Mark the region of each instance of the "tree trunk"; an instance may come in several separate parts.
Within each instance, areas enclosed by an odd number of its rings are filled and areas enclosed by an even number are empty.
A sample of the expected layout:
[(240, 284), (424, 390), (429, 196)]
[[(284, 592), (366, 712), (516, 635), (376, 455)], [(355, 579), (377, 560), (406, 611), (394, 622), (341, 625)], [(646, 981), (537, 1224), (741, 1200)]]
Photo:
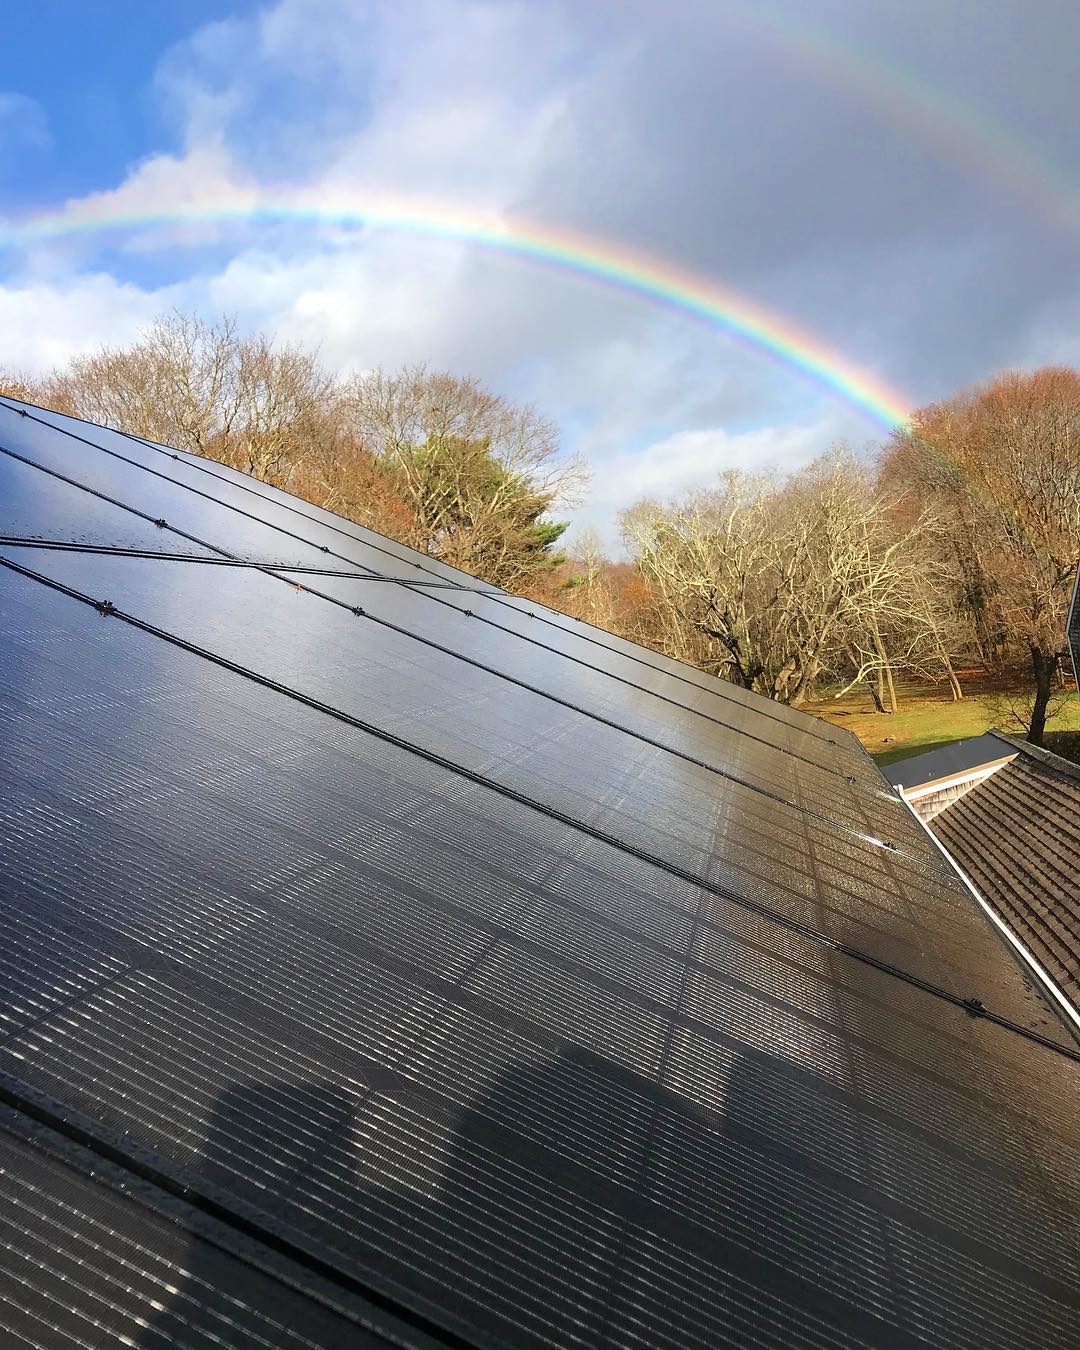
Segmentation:
[(877, 712), (884, 713), (885, 709), (880, 688), (880, 671), (878, 671), (876, 678), (869, 674), (866, 677), (865, 681)]
[(869, 625), (875, 649), (879, 659), (879, 666), (877, 680), (877, 702), (881, 711), (885, 710), (884, 705), (887, 693), (888, 711), (894, 715), (897, 711), (897, 701), (891, 664), (881, 636), (876, 616), (871, 618)]
[(805, 660), (789, 699), (790, 706), (801, 707), (809, 696), (812, 685), (820, 671), (821, 664), (816, 655), (811, 655)]
[(1028, 733), (1028, 741), (1033, 745), (1042, 746), (1045, 732), (1046, 712), (1052, 691), (1052, 682), (1057, 663), (1056, 653), (1048, 652), (1033, 644), (1031, 650), (1033, 672), (1035, 677), (1035, 696)]
[(953, 701), (962, 701), (964, 695), (950, 657), (945, 648), (942, 644), (939, 648), (940, 658), (948, 678)]
[(789, 702), (788, 690), (795, 672), (796, 667), (794, 659), (788, 659), (774, 677), (769, 692), (769, 696), (779, 703)]
[(882, 652), (888, 698), (889, 712), (895, 714), (898, 710), (898, 704), (892, 668), (888, 657), (882, 647)]

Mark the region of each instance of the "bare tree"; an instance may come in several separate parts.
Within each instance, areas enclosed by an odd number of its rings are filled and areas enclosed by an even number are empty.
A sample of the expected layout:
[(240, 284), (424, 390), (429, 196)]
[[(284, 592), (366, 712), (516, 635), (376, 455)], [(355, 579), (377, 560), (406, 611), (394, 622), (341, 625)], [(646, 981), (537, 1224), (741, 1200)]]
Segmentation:
[(43, 386), (41, 382), (24, 373), (0, 371), (0, 396), (31, 403), (42, 403)]
[[(1032, 741), (1031, 731), (1036, 699), (1030, 688), (1022, 689), (1016, 687), (997, 691), (986, 698), (984, 703), (992, 724), (1006, 731), (1020, 734)], [(1043, 707), (1044, 724), (1051, 722), (1064, 711), (1070, 700), (1071, 694), (1067, 688), (1060, 687), (1052, 690)]]
[(237, 344), (233, 377), (235, 409), (227, 437), (223, 438), (223, 449), (236, 468), (286, 487), (307, 458), (335, 443), (342, 432), (335, 380), (320, 368), (315, 356), (295, 346), (278, 346), (260, 334)]
[(566, 585), (572, 596), (571, 602), (562, 606), (565, 610), (600, 627), (618, 632), (621, 626), (617, 612), (617, 598), (611, 582), (611, 565), (606, 556), (601, 538), (596, 529), (588, 528), (577, 532), (568, 563), (571, 574)]
[(906, 659), (907, 668), (922, 678), (931, 681), (946, 680), (954, 702), (964, 698), (955, 661), (956, 656), (970, 650), (969, 629), (957, 605), (953, 573), (948, 563), (947, 532), (939, 516), (933, 515), (922, 535), (913, 539), (907, 552), (900, 627), (912, 636)]
[(694, 656), (716, 672), (779, 701), (801, 704), (824, 671), (851, 666), (860, 680), (872, 675), (882, 684), (879, 706), (896, 708), (889, 640), (895, 617), (910, 607), (904, 591), (910, 545), (927, 524), (923, 517), (900, 530), (889, 518), (891, 501), (875, 489), (871, 472), (841, 447), (785, 482), (766, 475), (726, 474), (719, 489), (697, 494), (681, 505), (642, 504), (623, 516), (624, 535), (667, 614), (668, 649), (673, 655)]
[(955, 699), (963, 696), (945, 642), (955, 635), (948, 604), (950, 576), (931, 543), (940, 544), (942, 525), (932, 505), (913, 503), (883, 489), (871, 467), (845, 455), (833, 460), (828, 474), (829, 490), (824, 535), (829, 541), (828, 568), (843, 590), (838, 622), (839, 645), (852, 677), (847, 686), (865, 681), (879, 712), (897, 712), (897, 675), (904, 671), (948, 678)]
[(624, 540), (659, 601), (666, 650), (675, 657), (696, 661), (749, 689), (761, 682), (770, 663), (769, 635), (761, 631), (759, 619), (765, 608), (759, 597), (762, 586), (767, 586), (770, 555), (770, 521), (775, 485), (763, 477), (728, 473), (717, 490), (695, 493), (680, 505), (643, 501), (620, 517)]
[(98, 353), (78, 358), (46, 383), (51, 404), (93, 421), (130, 431), (159, 442), (216, 458), (275, 484), (287, 486), (304, 460), (324, 439), (337, 435), (340, 421), (334, 381), (320, 366), (316, 356), (296, 346), (275, 343), (261, 334), (243, 338), (230, 318), (211, 324), (195, 316), (176, 313), (160, 318), (137, 343), (124, 349), (104, 348)]
[(62, 404), (88, 420), (123, 429), (181, 449), (206, 455), (212, 443), (227, 440), (238, 413), (235, 376), (240, 342), (232, 319), (210, 324), (194, 316), (177, 313), (159, 318), (139, 341), (126, 348), (104, 348), (90, 355), (75, 358), (67, 369), (52, 376), (49, 389)]

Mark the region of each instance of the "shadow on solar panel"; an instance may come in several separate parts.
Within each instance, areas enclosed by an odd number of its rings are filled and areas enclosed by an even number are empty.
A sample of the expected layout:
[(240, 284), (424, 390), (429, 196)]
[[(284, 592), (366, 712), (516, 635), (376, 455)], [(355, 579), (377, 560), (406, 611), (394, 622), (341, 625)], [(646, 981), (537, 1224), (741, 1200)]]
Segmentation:
[[(1012, 1331), (1047, 1325), (1046, 1296), (999, 1271), (1003, 1307), (960, 1307), (956, 1290), (986, 1296), (985, 1276), (934, 1237), (937, 1225), (878, 1208), (867, 1193), (847, 1112), (814, 1099), (815, 1086), (783, 1059), (752, 1052), (733, 1062), (719, 1109), (706, 1111), (584, 1051), (566, 1049), (541, 1062), (509, 1068), (466, 1108), (440, 1116), (422, 1089), (414, 1106), (404, 1094), (351, 1094), (335, 1083), (251, 1079), (221, 1092), (210, 1113), (195, 1186), (265, 1215), (265, 1226), (347, 1271), (359, 1272), (414, 1309), (438, 1308), (443, 1329), (468, 1344), (495, 1346), (894, 1346), (915, 1345), (904, 1324), (922, 1315), (935, 1320), (926, 1344), (1013, 1344)], [(185, 1344), (184, 1329), (195, 1312), (235, 1334), (236, 1311), (213, 1263), (202, 1269), (197, 1254), (181, 1287), (148, 1324), (141, 1345)]]
[[(408, 1303), (450, 1306), (480, 1344), (686, 1345), (743, 1344), (743, 1334), (771, 1345), (770, 1321), (780, 1330), (794, 1303), (836, 1316), (837, 1297), (866, 1297), (867, 1273), (875, 1269), (887, 1300), (888, 1254), (883, 1235), (855, 1221), (841, 1197), (788, 1205), (775, 1204), (789, 1149), (776, 1142), (763, 1154), (754, 1128), (764, 1100), (770, 1103), (767, 1130), (777, 1138), (800, 1137), (803, 1151), (820, 1155), (836, 1148), (820, 1115), (816, 1126), (785, 1062), (755, 1053), (734, 1064), (722, 1121), (582, 1050), (564, 1050), (542, 1063), (509, 1069), (471, 1106), (442, 1118), (374, 1091), (360, 1098), (334, 1083), (251, 1079), (221, 1093), (210, 1112), (195, 1187), (261, 1211), (270, 1231), (281, 1231), (338, 1265), (388, 1278)], [(203, 1270), (198, 1251), (181, 1286), (147, 1326), (140, 1345), (181, 1344), (194, 1311), (228, 1329), (238, 1316), (228, 1289), (221, 1288), (216, 1258)], [(811, 1255), (818, 1265), (821, 1294), (792, 1272)], [(715, 1260), (735, 1264), (706, 1298), (701, 1282), (716, 1284)], [(760, 1284), (762, 1257), (774, 1268), (769, 1289)], [(800, 1343), (832, 1344), (833, 1331)], [(851, 1311), (853, 1329), (866, 1318)]]

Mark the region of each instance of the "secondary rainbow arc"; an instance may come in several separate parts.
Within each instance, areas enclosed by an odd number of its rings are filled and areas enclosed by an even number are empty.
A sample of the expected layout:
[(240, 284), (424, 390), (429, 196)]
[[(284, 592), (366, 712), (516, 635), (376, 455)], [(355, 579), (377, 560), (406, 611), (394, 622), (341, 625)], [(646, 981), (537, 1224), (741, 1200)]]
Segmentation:
[(1080, 188), (1065, 164), (1052, 156), (1038, 139), (1024, 134), (988, 108), (965, 98), (958, 90), (941, 85), (887, 53), (837, 35), (796, 9), (771, 7), (756, 0), (753, 4), (738, 4), (731, 14), (751, 32), (756, 32), (812, 71), (824, 82), (852, 94), (899, 125), (910, 127), (925, 145), (945, 153), (963, 167), (983, 172), (989, 181), (1004, 187), (1028, 213), (1036, 203), (1045, 217), (1073, 236), (1080, 232)]

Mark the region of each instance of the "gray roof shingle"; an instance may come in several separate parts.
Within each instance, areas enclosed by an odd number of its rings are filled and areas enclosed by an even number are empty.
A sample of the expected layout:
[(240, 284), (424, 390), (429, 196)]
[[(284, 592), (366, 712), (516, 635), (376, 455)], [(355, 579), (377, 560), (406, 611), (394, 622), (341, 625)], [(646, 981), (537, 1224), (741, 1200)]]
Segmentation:
[(1018, 750), (1016, 757), (936, 816), (930, 826), (981, 893), (1057, 981), (1075, 1005), (1080, 1004), (1080, 767), (1015, 739), (998, 736), (999, 741)]

